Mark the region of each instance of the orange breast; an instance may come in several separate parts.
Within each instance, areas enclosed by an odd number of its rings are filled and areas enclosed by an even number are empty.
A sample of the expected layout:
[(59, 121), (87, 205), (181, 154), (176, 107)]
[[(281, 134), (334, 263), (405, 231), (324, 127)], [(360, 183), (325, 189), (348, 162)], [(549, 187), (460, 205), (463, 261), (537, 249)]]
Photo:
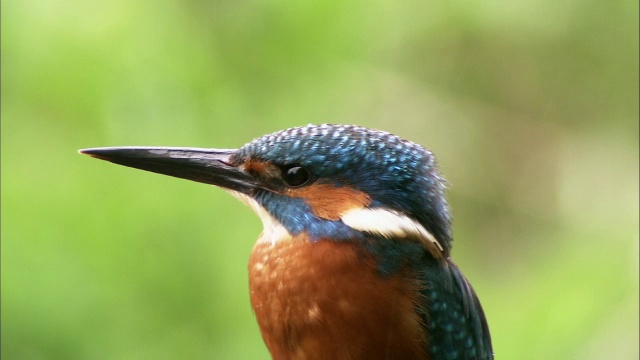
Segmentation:
[(324, 240), (312, 243), (304, 235), (274, 243), (258, 242), (254, 248), (249, 264), (251, 300), (264, 340), (274, 359), (427, 359), (425, 352), (426, 335), (415, 309), (419, 301), (418, 286), (410, 274), (406, 272), (382, 278), (377, 272), (374, 259), (368, 254), (358, 250), (355, 244), (347, 242), (335, 242)]

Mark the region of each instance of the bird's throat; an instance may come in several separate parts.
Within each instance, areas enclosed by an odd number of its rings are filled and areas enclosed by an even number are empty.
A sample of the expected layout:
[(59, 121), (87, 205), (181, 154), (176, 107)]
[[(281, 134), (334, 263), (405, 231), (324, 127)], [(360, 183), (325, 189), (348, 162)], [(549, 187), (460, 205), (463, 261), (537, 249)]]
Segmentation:
[(272, 245), (278, 242), (290, 240), (292, 236), (284, 226), (277, 220), (270, 215), (267, 210), (263, 207), (253, 198), (242, 193), (234, 191), (227, 191), (248, 206), (256, 213), (263, 223), (263, 231), (258, 240), (258, 242), (266, 242), (272, 244)]

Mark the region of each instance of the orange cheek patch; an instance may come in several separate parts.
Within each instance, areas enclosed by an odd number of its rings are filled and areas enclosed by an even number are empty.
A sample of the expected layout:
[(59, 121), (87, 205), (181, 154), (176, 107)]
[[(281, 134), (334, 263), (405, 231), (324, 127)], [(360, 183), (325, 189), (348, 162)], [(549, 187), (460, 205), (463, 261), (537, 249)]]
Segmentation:
[(368, 206), (371, 202), (370, 197), (365, 193), (347, 186), (338, 187), (328, 184), (317, 184), (297, 189), (289, 189), (286, 194), (292, 197), (303, 198), (311, 208), (314, 214), (319, 217), (327, 220), (336, 221), (340, 220), (343, 214), (348, 211), (355, 208), (362, 208)]

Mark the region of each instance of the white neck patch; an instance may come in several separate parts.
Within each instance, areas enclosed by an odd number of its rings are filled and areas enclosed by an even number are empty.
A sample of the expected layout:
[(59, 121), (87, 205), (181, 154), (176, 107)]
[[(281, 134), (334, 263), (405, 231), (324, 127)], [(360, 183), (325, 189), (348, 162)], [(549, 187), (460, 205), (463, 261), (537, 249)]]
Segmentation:
[(270, 215), (265, 208), (261, 206), (258, 202), (251, 197), (237, 191), (227, 190), (231, 194), (247, 205), (256, 213), (263, 223), (263, 231), (257, 242), (267, 242), (273, 244), (291, 239), (291, 235), (281, 223)]
[(387, 238), (396, 237), (417, 239), (437, 258), (442, 258), (444, 250), (442, 246), (430, 232), (414, 219), (390, 209), (378, 208), (354, 208), (342, 214), (341, 219), (343, 223), (356, 230), (380, 235)]
[[(417, 239), (437, 258), (443, 258), (444, 249), (434, 236), (416, 220), (392, 210), (383, 208), (363, 208), (350, 209), (341, 215), (341, 221), (348, 226), (355, 230), (381, 235), (386, 238), (396, 237)], [(292, 239), (292, 236), (280, 222), (273, 217), (253, 198), (237, 191), (227, 190), (231, 194), (247, 205), (256, 213), (263, 223), (263, 232), (257, 241), (274, 244)]]

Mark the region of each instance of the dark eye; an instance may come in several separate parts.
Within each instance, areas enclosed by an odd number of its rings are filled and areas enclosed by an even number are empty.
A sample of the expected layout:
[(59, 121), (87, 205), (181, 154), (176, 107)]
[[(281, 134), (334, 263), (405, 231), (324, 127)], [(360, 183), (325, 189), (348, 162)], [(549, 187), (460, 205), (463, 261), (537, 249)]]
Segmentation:
[(310, 174), (308, 170), (303, 167), (296, 165), (284, 167), (282, 176), (285, 183), (290, 186), (295, 187), (301, 186), (307, 183), (310, 178)]

